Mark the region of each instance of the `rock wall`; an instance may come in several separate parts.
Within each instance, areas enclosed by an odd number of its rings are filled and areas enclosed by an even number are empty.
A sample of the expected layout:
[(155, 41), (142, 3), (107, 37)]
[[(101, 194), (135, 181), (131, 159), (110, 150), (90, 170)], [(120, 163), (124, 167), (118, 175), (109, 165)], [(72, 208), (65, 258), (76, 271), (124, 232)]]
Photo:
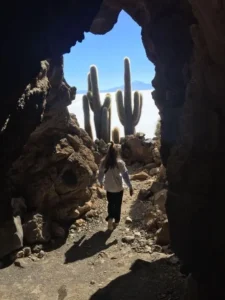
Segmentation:
[[(0, 258), (23, 246), (24, 242), (29, 244), (49, 242), (52, 237), (65, 237), (65, 230), (59, 225), (72, 220), (77, 216), (77, 208), (82, 208), (92, 195), (91, 187), (96, 177), (97, 167), (94, 160), (93, 151), (94, 147), (93, 142), (85, 131), (80, 128), (75, 115), (70, 115), (67, 107), (75, 98), (76, 89), (68, 85), (64, 78), (62, 56), (48, 61), (43, 61), (42, 65), (45, 71), (44, 76), (40, 74), (35, 86), (29, 85), (20, 100), (22, 104), (29, 100), (31, 106), (38, 106), (41, 98), (43, 104), (38, 115), (40, 124), (30, 135), (19, 158), (15, 160), (7, 173), (5, 192), (5, 197), (1, 203), (2, 207), (2, 214), (6, 213), (6, 205), (10, 208), (5, 220), (1, 218), (0, 237), (2, 247), (0, 247)], [(37, 120), (30, 113), (30, 127), (37, 125)], [(9, 142), (14, 150), (13, 142)], [(38, 103), (33, 102), (37, 98)], [(9, 130), (6, 124), (5, 130)], [(20, 141), (20, 135), (16, 138)]]
[(12, 186), (19, 195), (24, 197), (28, 211), (35, 211), (56, 220), (62, 220), (66, 218), (76, 209), (78, 205), (82, 205), (90, 198), (91, 194), (89, 187), (95, 179), (97, 169), (92, 152), (93, 143), (86, 132), (80, 128), (75, 115), (70, 115), (67, 106), (74, 100), (76, 89), (69, 86), (64, 79), (63, 68), (63, 59), (59, 58), (50, 61), (50, 67), (48, 73), (48, 77), (51, 88), (48, 96), (46, 100), (46, 108), (44, 113), (42, 122), (31, 135), (24, 148), (22, 155), (14, 162), (9, 174)]
[(34, 3), (27, 4), (27, 2), (22, 0), (18, 3), (5, 2), (2, 7), (0, 14), (0, 24), (1, 42), (0, 57), (2, 78), (1, 81), (1, 100), (0, 123), (1, 128), (0, 139), (0, 147), (1, 151), (0, 160), (1, 165), (0, 176), (1, 201), (0, 204), (0, 224), (10, 217), (12, 210), (10, 204), (10, 199), (8, 183), (6, 179), (6, 174), (14, 161), (20, 156), (23, 147), (28, 140), (29, 136), (40, 122), (43, 111), (45, 99), (49, 89), (48, 80), (45, 80), (47, 66), (40, 65), (40, 62), (50, 58), (58, 57), (65, 53), (69, 52), (71, 47), (78, 41), (82, 41), (84, 37), (84, 32), (89, 30), (92, 20), (97, 13), (101, 4), (102, 0), (96, 0), (92, 2), (80, 0), (76, 1), (69, 1), (65, 4), (57, 3), (51, 0), (47, 1), (39, 1), (38, 5)]
[(20, 97), (15, 108), (8, 117), (4, 125), (1, 130), (0, 139), (0, 161), (1, 165), (0, 178), (1, 199), (0, 206), (0, 224), (5, 221), (8, 217), (12, 215), (11, 203), (11, 199), (13, 192), (10, 187), (10, 186), (7, 174), (9, 169), (12, 165), (12, 162), (21, 154), (23, 147), (30, 135), (40, 123), (42, 118), (50, 86), (47, 74), (48, 73), (49, 63), (43, 60), (40, 64), (40, 71), (37, 77), (32, 80)]
[(171, 233), (174, 248), (186, 266), (186, 268), (200, 284), (198, 292), (199, 299), (223, 299), (225, 295), (222, 279), (224, 275), (225, 242), (224, 233), (225, 224), (224, 213), (224, 169), (225, 165), (224, 156), (224, 123), (225, 65), (224, 56), (225, 52), (224, 35), (224, 22), (225, 18), (224, 1), (206, 1), (196, 0), (191, 2), (197, 22), (191, 26), (191, 33), (194, 44), (194, 50), (191, 68), (192, 77), (188, 84), (186, 92), (186, 99), (181, 119), (181, 135), (168, 160), (168, 177), (170, 186), (167, 203), (167, 211), (170, 223)]

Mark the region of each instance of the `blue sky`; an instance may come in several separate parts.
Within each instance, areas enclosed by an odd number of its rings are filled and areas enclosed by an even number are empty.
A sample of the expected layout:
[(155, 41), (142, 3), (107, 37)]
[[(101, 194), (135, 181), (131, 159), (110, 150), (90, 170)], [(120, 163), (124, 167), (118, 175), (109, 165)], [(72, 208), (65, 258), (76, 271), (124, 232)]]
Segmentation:
[(69, 54), (64, 55), (64, 67), (65, 77), (68, 83), (73, 86), (76, 86), (78, 90), (85, 90), (87, 87), (87, 74), (91, 65), (96, 65), (98, 69), (99, 79), (99, 85), (101, 90), (123, 85), (123, 61), (124, 57), (129, 56), (131, 63), (132, 81), (136, 80), (150, 83), (154, 76), (154, 67), (147, 58), (145, 52), (141, 39), (141, 29), (123, 10), (120, 14), (118, 22), (111, 31), (104, 35), (94, 35), (90, 33), (85, 33), (85, 38), (82, 43), (77, 43), (75, 47), (72, 48)]

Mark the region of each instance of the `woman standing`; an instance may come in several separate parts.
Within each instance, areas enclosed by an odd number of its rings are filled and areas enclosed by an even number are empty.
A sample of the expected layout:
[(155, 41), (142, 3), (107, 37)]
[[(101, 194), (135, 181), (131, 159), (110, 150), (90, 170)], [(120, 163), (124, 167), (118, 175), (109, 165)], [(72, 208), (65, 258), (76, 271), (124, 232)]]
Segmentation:
[(99, 171), (98, 179), (102, 188), (104, 179), (104, 187), (107, 192), (108, 208), (108, 215), (106, 219), (108, 222), (108, 229), (112, 230), (119, 224), (121, 215), (121, 210), (123, 194), (123, 186), (122, 177), (129, 188), (131, 197), (133, 194), (133, 190), (132, 186), (130, 182), (129, 175), (125, 163), (119, 156), (119, 152), (117, 148), (112, 141), (106, 155), (102, 160), (100, 164)]

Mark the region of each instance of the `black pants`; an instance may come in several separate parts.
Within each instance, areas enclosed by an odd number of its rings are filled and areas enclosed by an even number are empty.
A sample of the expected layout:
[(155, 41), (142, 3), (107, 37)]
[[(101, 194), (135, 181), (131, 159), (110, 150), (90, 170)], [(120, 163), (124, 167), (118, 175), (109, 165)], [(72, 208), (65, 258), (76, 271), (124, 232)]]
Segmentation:
[(108, 215), (106, 219), (107, 221), (110, 219), (114, 219), (116, 224), (120, 222), (121, 214), (121, 210), (123, 194), (123, 190), (120, 192), (115, 193), (107, 192), (108, 208)]

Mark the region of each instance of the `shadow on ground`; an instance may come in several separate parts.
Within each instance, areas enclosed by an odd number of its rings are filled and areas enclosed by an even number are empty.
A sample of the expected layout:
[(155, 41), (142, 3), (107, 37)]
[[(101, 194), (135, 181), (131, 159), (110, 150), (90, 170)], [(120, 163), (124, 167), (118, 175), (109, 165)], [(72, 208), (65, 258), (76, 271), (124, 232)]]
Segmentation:
[(107, 244), (106, 243), (109, 238), (110, 237), (112, 232), (106, 231), (107, 232), (100, 231), (92, 235), (89, 239), (85, 239), (85, 235), (79, 240), (75, 242), (74, 243), (70, 249), (65, 253), (65, 264), (74, 262), (80, 260), (82, 260), (95, 255), (96, 254), (107, 249), (113, 245), (117, 244), (117, 240), (114, 240), (114, 241)]
[(184, 292), (184, 279), (180, 275), (176, 266), (169, 265), (168, 259), (164, 258), (153, 262), (149, 262), (139, 259), (134, 262), (130, 269), (130, 272), (117, 278), (109, 283), (106, 287), (100, 289), (88, 299), (90, 300), (178, 300)]

